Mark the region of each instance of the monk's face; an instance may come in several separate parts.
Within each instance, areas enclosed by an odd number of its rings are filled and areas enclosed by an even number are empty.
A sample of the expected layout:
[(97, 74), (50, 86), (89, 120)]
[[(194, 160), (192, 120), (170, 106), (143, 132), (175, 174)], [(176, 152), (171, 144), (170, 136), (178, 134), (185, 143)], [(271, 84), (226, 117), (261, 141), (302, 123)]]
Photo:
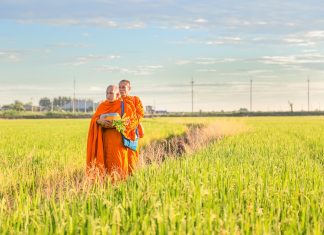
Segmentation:
[(130, 85), (126, 82), (123, 82), (119, 83), (119, 91), (122, 97), (124, 96), (128, 96), (131, 88), (130, 89)]
[(109, 87), (106, 92), (106, 97), (109, 102), (112, 102), (118, 99), (119, 97), (119, 93), (117, 88), (114, 89), (114, 88)]

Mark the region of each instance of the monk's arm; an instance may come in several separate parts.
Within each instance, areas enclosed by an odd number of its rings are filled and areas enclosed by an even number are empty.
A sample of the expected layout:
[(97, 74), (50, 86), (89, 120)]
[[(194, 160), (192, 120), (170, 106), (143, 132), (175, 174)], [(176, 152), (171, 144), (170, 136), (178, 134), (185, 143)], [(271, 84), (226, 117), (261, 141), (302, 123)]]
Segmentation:
[(144, 109), (141, 101), (139, 97), (136, 96), (136, 100), (135, 104), (136, 114), (139, 121), (144, 117)]

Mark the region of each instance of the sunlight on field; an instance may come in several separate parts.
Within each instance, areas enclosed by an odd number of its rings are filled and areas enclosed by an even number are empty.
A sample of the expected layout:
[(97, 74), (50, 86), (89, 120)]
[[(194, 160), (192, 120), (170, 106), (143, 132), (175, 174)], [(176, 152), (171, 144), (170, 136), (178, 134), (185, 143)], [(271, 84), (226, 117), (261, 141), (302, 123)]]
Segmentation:
[(324, 234), (324, 117), (283, 117), (261, 118), (161, 118), (144, 120), (146, 144), (150, 141), (184, 133), (189, 125), (202, 123), (209, 124), (211, 132), (219, 132), (224, 138), (197, 152), (179, 159), (169, 159), (159, 165), (153, 164), (139, 170), (125, 182), (113, 187), (109, 183), (90, 186), (84, 182), (85, 150), (89, 120), (0, 120), (0, 229), (0, 233), (16, 232), (27, 233), (94, 233), (157, 233), (164, 234), (168, 232), (181, 233), (193, 233), (198, 230), (208, 233), (233, 233), (276, 234), (280, 233), (297, 234)]
[[(75, 170), (83, 171), (85, 167), (86, 149), (87, 134), (90, 120), (86, 119), (41, 119), (37, 120), (0, 120), (0, 167), (2, 170), (0, 173), (0, 191), (8, 186), (17, 184), (18, 181), (20, 184), (33, 182), (34, 178), (53, 177), (72, 174)], [(154, 140), (162, 139), (171, 136), (183, 134), (187, 129), (191, 119), (185, 119), (181, 121), (177, 119), (170, 119), (157, 118), (153, 119), (147, 119), (142, 122), (145, 129), (145, 138), (140, 141), (140, 146), (144, 146)], [(201, 118), (200, 122), (205, 122)], [(199, 122), (198, 119), (193, 122)]]

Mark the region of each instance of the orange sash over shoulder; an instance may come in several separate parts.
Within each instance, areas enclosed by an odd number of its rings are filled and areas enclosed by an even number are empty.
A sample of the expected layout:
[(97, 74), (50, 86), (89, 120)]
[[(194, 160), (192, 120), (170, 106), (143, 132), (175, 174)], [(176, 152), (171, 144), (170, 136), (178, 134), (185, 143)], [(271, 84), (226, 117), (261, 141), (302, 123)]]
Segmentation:
[(122, 98), (126, 103), (130, 103), (134, 105), (136, 112), (137, 119), (140, 121), (144, 116), (144, 109), (141, 101), (139, 97), (137, 96), (127, 96)]

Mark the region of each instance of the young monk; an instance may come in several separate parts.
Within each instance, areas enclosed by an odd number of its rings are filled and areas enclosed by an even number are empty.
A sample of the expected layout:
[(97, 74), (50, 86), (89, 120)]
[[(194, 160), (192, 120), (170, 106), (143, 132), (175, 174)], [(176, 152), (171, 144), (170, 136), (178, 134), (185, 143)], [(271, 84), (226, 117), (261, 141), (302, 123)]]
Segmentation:
[[(91, 120), (88, 136), (87, 147), (87, 172), (91, 177), (98, 172), (101, 177), (104, 177), (108, 173), (112, 178), (113, 182), (119, 179), (125, 179), (129, 173), (128, 151), (126, 147), (123, 146), (122, 137), (121, 133), (114, 128), (112, 124), (112, 120), (106, 120), (100, 117), (102, 114), (122, 116), (121, 111), (121, 101), (119, 98), (120, 95), (117, 86), (111, 85), (107, 87), (106, 94), (106, 100), (99, 105)], [(138, 124), (136, 115), (134, 105), (124, 102), (124, 112), (129, 119), (129, 121), (123, 134), (127, 138), (133, 140), (135, 139), (134, 131)]]
[[(137, 121), (138, 125), (144, 116), (144, 111), (141, 100), (138, 96), (130, 96), (129, 94), (131, 90), (131, 85), (129, 80), (121, 80), (119, 83), (119, 91), (121, 95), (122, 100), (124, 100), (126, 104), (127, 103), (135, 105), (135, 109)], [(139, 156), (139, 149), (138, 147), (136, 151), (129, 149), (128, 150), (128, 156), (129, 168), (128, 170), (130, 174), (132, 173), (136, 166), (138, 162)]]

